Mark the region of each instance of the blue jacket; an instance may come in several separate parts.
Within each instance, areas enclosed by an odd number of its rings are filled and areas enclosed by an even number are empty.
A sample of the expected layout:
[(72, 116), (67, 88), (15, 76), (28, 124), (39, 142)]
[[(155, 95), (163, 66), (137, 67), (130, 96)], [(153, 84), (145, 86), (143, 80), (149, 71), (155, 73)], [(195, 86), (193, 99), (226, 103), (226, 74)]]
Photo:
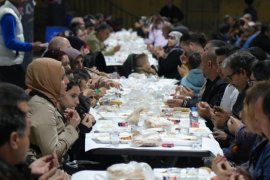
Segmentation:
[(1, 20), (1, 28), (3, 35), (4, 42), (7, 48), (18, 51), (31, 51), (32, 49), (32, 45), (31, 43), (21, 42), (17, 40), (16, 39), (15, 30), (16, 32), (16, 22), (15, 17), (10, 14), (7, 14), (3, 16)]
[(249, 172), (251, 173), (252, 179), (255, 179), (266, 180), (270, 179), (270, 144), (268, 140), (265, 139), (256, 144), (252, 150), (249, 162)]
[(197, 94), (199, 93), (201, 89), (205, 82), (205, 78), (204, 77), (201, 69), (193, 69), (191, 70), (190, 70), (188, 74), (184, 77), (182, 79), (180, 84), (193, 90), (194, 93)]

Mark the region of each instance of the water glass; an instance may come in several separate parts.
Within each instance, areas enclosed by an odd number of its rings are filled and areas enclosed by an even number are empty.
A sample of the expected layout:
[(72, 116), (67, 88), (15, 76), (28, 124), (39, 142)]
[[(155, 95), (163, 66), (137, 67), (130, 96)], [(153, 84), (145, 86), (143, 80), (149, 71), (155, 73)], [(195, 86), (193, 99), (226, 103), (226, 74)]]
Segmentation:
[(179, 168), (168, 168), (167, 171), (168, 175), (168, 179), (171, 180), (180, 180), (181, 176), (181, 169)]
[(192, 144), (192, 148), (195, 149), (201, 149), (202, 147), (202, 137), (203, 136), (199, 135), (195, 137), (197, 137), (197, 140)]
[(119, 132), (117, 131), (113, 131), (111, 132), (110, 133), (110, 141), (112, 145), (118, 145), (120, 141), (119, 136)]
[(189, 135), (189, 127), (184, 126), (180, 126), (180, 133), (183, 135)]

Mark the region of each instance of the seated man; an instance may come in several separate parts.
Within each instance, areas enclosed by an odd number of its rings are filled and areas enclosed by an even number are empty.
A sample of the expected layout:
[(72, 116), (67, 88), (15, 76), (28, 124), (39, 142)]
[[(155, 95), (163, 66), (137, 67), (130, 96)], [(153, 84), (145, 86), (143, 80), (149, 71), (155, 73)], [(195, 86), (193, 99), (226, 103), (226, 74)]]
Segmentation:
[[(247, 90), (246, 97), (244, 105), (244, 111), (245, 123), (247, 128), (249, 132), (255, 133), (262, 138), (258, 138), (257, 142), (253, 144), (252, 150), (250, 155), (249, 162), (235, 168), (231, 166), (231, 165), (227, 159), (219, 155), (213, 160), (212, 165), (212, 169), (217, 175), (221, 179), (227, 179), (230, 177), (234, 177), (237, 175), (241, 175), (243, 179), (269, 179), (270, 177), (269, 169), (270, 165), (270, 146), (269, 141), (270, 137), (269, 124), (269, 112), (270, 86), (270, 82), (266, 81), (256, 83), (252, 88)], [(241, 179), (240, 177), (236, 179)], [(235, 179), (231, 178), (229, 179)]]
[[(31, 123), (29, 118), (27, 118), (27, 114), (29, 109), (27, 101), (28, 101), (28, 97), (25, 93), (24, 90), (14, 85), (9, 84), (5, 83), (0, 83), (0, 97), (2, 101), (0, 103), (0, 129), (1, 133), (0, 146), (0, 158), (2, 162), (7, 164), (10, 168), (14, 168), (14, 172), (22, 175), (19, 176), (24, 176), (24, 179), (30, 179), (31, 176), (38, 177), (41, 179), (46, 179), (50, 177), (55, 174), (56, 170), (56, 166), (58, 166), (58, 162), (54, 155), (51, 154), (43, 157), (33, 162), (28, 164), (24, 161), (29, 147), (29, 143), (30, 125)], [(65, 179), (67, 178), (66, 174), (61, 172), (59, 178), (61, 179)]]
[[(198, 94), (194, 94), (193, 90), (183, 88), (182, 94), (187, 95), (192, 97), (192, 99), (188, 98), (176, 99), (168, 100), (167, 102), (169, 106), (173, 107), (178, 106), (189, 107), (196, 106), (197, 102), (201, 101), (198, 105), (198, 109), (199, 115), (208, 120), (210, 120), (210, 116), (205, 116), (210, 109), (210, 107), (204, 107), (205, 102), (211, 106), (219, 106), (226, 87), (228, 83), (225, 83), (223, 79), (221, 79), (217, 71), (217, 66), (215, 51), (216, 48), (224, 46), (224, 42), (216, 40), (211, 40), (213, 41), (210, 41), (206, 44), (204, 53), (202, 55), (202, 63), (201, 65), (204, 76), (207, 80), (204, 89), (203, 93)], [(212, 130), (213, 126), (211, 122), (212, 121), (207, 121), (210, 123), (208, 125)], [(202, 94), (201, 96), (199, 95)]]

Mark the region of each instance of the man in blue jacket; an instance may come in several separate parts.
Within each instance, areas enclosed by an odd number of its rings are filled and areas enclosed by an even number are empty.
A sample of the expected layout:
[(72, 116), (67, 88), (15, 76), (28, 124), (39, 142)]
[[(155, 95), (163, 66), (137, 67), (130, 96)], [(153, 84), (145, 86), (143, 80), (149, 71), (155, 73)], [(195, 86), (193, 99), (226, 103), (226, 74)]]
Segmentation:
[(23, 29), (21, 21), (21, 11), (26, 1), (27, 0), (7, 0), (0, 8), (0, 21), (1, 25), (0, 32), (0, 81), (12, 83), (24, 88), (25, 88), (25, 74), (21, 66), (24, 56), (24, 52), (31, 51), (39, 51), (44, 48), (40, 42), (28, 43), (24, 42), (24, 38)]

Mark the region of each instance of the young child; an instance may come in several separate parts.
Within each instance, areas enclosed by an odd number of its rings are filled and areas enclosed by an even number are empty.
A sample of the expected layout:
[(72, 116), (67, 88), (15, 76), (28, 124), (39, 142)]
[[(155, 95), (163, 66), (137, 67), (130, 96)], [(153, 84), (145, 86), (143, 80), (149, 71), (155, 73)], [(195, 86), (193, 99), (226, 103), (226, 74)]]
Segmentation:
[(148, 57), (146, 54), (138, 54), (137, 56), (136, 54), (134, 61), (135, 59), (135, 71), (134, 71), (135, 73), (144, 74), (147, 76), (152, 75), (156, 75), (156, 73), (155, 69), (152, 68), (149, 62)]
[(183, 77), (180, 84), (185, 87), (192, 89), (195, 94), (198, 94), (200, 91), (202, 87), (205, 82), (205, 78), (204, 77), (201, 68), (200, 70), (201, 59), (201, 55), (198, 53), (194, 53), (189, 56), (188, 67), (190, 70), (187, 75)]
[(123, 65), (123, 71), (125, 76), (127, 77), (132, 73), (134, 73), (145, 74), (146, 76), (155, 75), (157, 74), (154, 68), (152, 68), (149, 62), (148, 57), (147, 55), (142, 53), (143, 54), (130, 54), (127, 59)]

